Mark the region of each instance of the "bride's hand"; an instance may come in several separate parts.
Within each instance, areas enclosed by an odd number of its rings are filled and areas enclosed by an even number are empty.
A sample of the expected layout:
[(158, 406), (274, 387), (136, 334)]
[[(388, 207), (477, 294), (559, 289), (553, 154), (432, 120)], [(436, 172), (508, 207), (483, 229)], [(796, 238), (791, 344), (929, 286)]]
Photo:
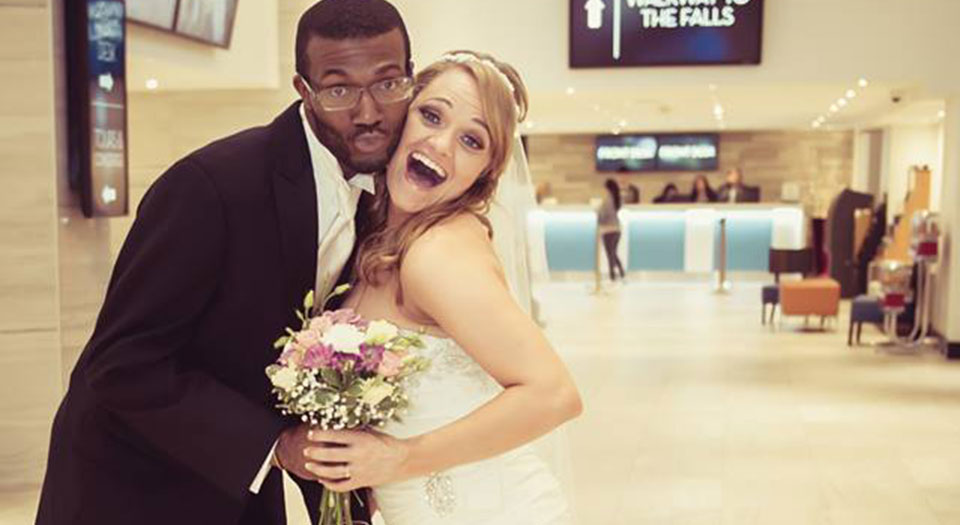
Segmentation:
[(410, 454), (408, 442), (374, 431), (332, 431), (312, 430), (307, 438), (318, 446), (306, 448), (305, 454), (314, 461), (307, 467), (327, 489), (343, 492), (363, 487), (374, 487), (406, 478), (405, 465)]

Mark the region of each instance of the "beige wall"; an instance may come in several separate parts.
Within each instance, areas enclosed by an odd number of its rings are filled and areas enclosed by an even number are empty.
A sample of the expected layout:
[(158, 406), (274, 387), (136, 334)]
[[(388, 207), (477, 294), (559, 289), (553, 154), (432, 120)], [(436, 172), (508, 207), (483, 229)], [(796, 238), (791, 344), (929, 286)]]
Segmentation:
[(28, 485), (37, 481), (41, 473), (52, 414), (60, 395), (59, 292), (57, 267), (58, 253), (56, 238), (57, 213), (54, 150), (54, 125), (51, 14), (45, 1), (0, 2), (0, 79), (4, 79), (3, 95), (0, 99), (0, 223), (0, 367), (4, 372), (0, 390), (0, 489)]
[[(720, 134), (720, 171), (707, 174), (715, 189), (722, 183), (724, 169), (741, 166), (747, 185), (760, 185), (764, 201), (778, 201), (783, 182), (800, 182), (802, 201), (810, 213), (824, 215), (833, 196), (843, 188), (850, 185), (853, 168), (853, 134), (849, 132), (733, 132)], [(553, 194), (562, 202), (587, 202), (589, 198), (602, 195), (602, 184), (610, 174), (597, 173), (594, 168), (594, 135), (533, 135), (528, 138), (529, 157), (535, 182), (550, 182)], [(696, 173), (646, 173), (642, 174), (615, 174), (622, 184), (633, 183), (640, 188), (643, 202), (650, 202), (668, 182), (675, 182), (683, 193), (688, 192)]]

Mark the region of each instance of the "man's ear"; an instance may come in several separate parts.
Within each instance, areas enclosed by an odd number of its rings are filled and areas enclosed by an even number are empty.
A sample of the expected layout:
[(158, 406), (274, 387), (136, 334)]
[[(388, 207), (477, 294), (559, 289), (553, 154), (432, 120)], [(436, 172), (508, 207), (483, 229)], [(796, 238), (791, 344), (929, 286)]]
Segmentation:
[(308, 91), (303, 78), (298, 74), (294, 74), (292, 81), (292, 85), (298, 93), (302, 99), (306, 99), (308, 95)]

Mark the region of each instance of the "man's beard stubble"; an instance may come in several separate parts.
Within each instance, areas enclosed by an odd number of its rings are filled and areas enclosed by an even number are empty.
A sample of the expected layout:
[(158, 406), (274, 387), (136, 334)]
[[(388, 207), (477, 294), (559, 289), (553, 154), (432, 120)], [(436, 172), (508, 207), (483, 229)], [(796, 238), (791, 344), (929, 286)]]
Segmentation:
[[(390, 142), (384, 154), (376, 158), (362, 160), (353, 158), (348, 142), (336, 131), (327, 125), (313, 113), (312, 109), (307, 107), (315, 130), (321, 143), (336, 157), (343, 167), (354, 173), (378, 173), (384, 171), (397, 148), (402, 134), (398, 131), (391, 134), (381, 126), (371, 126), (357, 127), (350, 139), (365, 132), (374, 131), (379, 131), (390, 137)], [(402, 121), (396, 130), (403, 130), (404, 125)]]

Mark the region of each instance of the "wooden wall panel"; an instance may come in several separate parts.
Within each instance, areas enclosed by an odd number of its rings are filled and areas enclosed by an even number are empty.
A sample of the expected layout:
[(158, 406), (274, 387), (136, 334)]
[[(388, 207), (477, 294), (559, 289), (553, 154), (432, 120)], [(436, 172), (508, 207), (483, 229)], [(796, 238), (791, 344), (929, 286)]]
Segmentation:
[(0, 223), (0, 328), (0, 368), (5, 374), (0, 391), (0, 489), (34, 485), (41, 479), (51, 418), (60, 395), (61, 365), (60, 361), (56, 225), (56, 177), (51, 36), (51, 16), (45, 2), (5, 2), (0, 2), (0, 78), (4, 79), (0, 99)]
[[(802, 200), (811, 213), (818, 215), (825, 214), (831, 198), (852, 180), (853, 160), (853, 135), (848, 132), (770, 132), (727, 132), (720, 135), (719, 171), (706, 174), (715, 188), (722, 184), (724, 171), (733, 166), (741, 167), (747, 184), (760, 186), (764, 201), (778, 201), (783, 182), (800, 183)], [(669, 181), (677, 184), (682, 192), (689, 192), (696, 173), (667, 173), (613, 174), (597, 173), (594, 168), (594, 135), (533, 135), (528, 138), (529, 157), (535, 182), (549, 182), (554, 196), (562, 202), (583, 203), (603, 195), (602, 184), (611, 175), (623, 184), (632, 183), (640, 187), (643, 202), (650, 202)]]

